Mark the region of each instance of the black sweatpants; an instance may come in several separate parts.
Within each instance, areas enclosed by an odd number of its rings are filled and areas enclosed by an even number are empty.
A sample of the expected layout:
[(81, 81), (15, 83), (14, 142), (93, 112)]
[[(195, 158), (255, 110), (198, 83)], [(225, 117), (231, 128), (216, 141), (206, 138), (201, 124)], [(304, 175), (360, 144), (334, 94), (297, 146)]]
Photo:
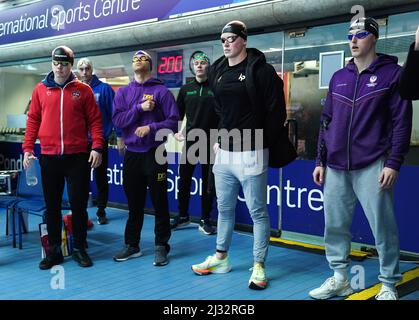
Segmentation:
[(61, 246), (62, 216), (61, 209), (65, 181), (67, 181), (68, 194), (72, 215), (72, 221), (74, 245), (75, 249), (84, 249), (87, 235), (87, 223), (88, 219), (87, 206), (89, 191), (90, 165), (88, 161), (89, 157), (88, 153), (73, 154), (57, 156), (53, 155), (41, 155), (40, 160), (43, 192), (46, 205), (46, 219), (49, 245), (53, 250)]
[(97, 188), (97, 197), (96, 195), (97, 207), (99, 209), (105, 209), (107, 206), (109, 191), (108, 178), (107, 174), (108, 164), (108, 142), (106, 139), (104, 146), (102, 150), (102, 161), (100, 166), (94, 169), (94, 177)]
[[(179, 200), (179, 216), (184, 217), (188, 215), (192, 178), (196, 165), (188, 161), (185, 158), (189, 149), (193, 142), (187, 141), (184, 145), (181, 162), (179, 166), (179, 192), (178, 196)], [(208, 155), (203, 157), (198, 154), (197, 156), (200, 161), (202, 178), (201, 214), (201, 219), (206, 220), (210, 218), (210, 214), (212, 207), (213, 200), (215, 197), (215, 193), (213, 180), (212, 165), (210, 165), (210, 153), (212, 150), (208, 145), (207, 147)]]
[(168, 185), (167, 180), (167, 164), (163, 165), (159, 165), (155, 159), (155, 149), (152, 149), (147, 152), (141, 153), (126, 151), (124, 158), (123, 169), (123, 187), (128, 200), (129, 216), (125, 230), (125, 244), (135, 247), (139, 247), (140, 238), (144, 217), (144, 208), (146, 200), (147, 186), (149, 187), (152, 204), (155, 210), (155, 245), (166, 245), (171, 237), (170, 220), (168, 205), (167, 189)]

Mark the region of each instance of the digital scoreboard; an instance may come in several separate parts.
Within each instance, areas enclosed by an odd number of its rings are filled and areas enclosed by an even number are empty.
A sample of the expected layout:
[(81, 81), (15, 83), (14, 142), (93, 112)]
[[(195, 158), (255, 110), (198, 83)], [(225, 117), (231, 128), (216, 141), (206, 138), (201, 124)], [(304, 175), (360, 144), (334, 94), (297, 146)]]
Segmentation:
[(183, 83), (183, 50), (173, 50), (175, 51), (161, 52), (157, 53), (158, 60), (157, 69), (157, 78), (164, 82), (168, 88), (174, 88), (181, 87)]

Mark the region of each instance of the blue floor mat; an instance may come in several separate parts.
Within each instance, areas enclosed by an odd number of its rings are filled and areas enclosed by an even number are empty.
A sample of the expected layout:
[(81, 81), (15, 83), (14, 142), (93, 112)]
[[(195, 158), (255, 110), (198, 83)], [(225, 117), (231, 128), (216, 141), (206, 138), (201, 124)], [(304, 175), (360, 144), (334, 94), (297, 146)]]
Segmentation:
[[(308, 292), (319, 285), (332, 274), (323, 255), (273, 246), (270, 247), (266, 268), (270, 283), (266, 290), (256, 291), (248, 289), (247, 284), (251, 273), (249, 269), (253, 264), (252, 252), (253, 238), (251, 234), (235, 232), (229, 254), (233, 269), (230, 273), (204, 276), (197, 276), (191, 270), (191, 265), (202, 262), (207, 256), (214, 253), (216, 236), (207, 236), (198, 231), (198, 224), (191, 224), (183, 229), (174, 231), (170, 241), (172, 249), (169, 255), (170, 263), (163, 267), (153, 267), (154, 253), (154, 217), (146, 214), (140, 246), (145, 256), (119, 263), (112, 261), (112, 256), (123, 248), (123, 235), (128, 211), (110, 208), (108, 212), (109, 225), (96, 225), (88, 233), (89, 253), (94, 263), (93, 268), (80, 268), (70, 257), (66, 257), (61, 269), (41, 271), (37, 266), (41, 258), (41, 250), (38, 229), (39, 217), (29, 216), (29, 232), (23, 236), (23, 250), (12, 248), (11, 238), (4, 235), (4, 228), (0, 237), (0, 299), (33, 299), (104, 300), (108, 299), (147, 300), (298, 300), (310, 299)], [(365, 271), (365, 286), (368, 287), (378, 282), (378, 260), (367, 259), (361, 262), (353, 261), (351, 266), (362, 266)], [(402, 273), (417, 266), (412, 263), (400, 263)], [(64, 272), (62, 285), (64, 289), (56, 289), (57, 277), (63, 275), (57, 271)], [(5, 227), (5, 210), (0, 209), (0, 229)], [(417, 291), (405, 297), (405, 299), (418, 299)], [(91, 208), (88, 213), (95, 222), (95, 208)]]

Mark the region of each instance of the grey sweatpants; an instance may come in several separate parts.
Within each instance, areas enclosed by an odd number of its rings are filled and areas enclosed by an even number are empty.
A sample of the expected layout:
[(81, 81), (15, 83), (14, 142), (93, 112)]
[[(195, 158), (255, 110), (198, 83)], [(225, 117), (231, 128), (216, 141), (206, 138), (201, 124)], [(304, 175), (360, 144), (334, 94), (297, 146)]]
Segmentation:
[(380, 264), (380, 273), (379, 280), (384, 283), (394, 284), (402, 280), (399, 271), (399, 244), (398, 231), (394, 213), (393, 198), (393, 189), (381, 189), (378, 180), (384, 165), (385, 158), (381, 158), (367, 167), (359, 170), (348, 171), (326, 168), (324, 191), (325, 233), (326, 256), (331, 269), (347, 269), (349, 264), (349, 255), (352, 236), (350, 232), (355, 206), (358, 199), (364, 211), (374, 236)]

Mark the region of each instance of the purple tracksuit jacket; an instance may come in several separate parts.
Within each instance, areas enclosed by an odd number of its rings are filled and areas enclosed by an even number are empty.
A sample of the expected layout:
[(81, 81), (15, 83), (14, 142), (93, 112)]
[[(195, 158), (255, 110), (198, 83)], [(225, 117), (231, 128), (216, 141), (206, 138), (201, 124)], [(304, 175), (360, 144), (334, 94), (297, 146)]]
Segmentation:
[(412, 123), (412, 103), (401, 98), (398, 92), (398, 81), (401, 68), (397, 63), (397, 57), (382, 54), (378, 54), (377, 59), (365, 70), (359, 74), (352, 58), (346, 67), (336, 72), (331, 79), (325, 106), (322, 112), (321, 123), (318, 145), (317, 166), (327, 166), (339, 170), (355, 170), (363, 168), (378, 160), (382, 156), (386, 157), (385, 166), (393, 169), (399, 170), (409, 148)]
[[(116, 94), (114, 99), (112, 120), (115, 126), (121, 129), (121, 135), (129, 151), (134, 152), (146, 152), (153, 148), (157, 147), (164, 141), (155, 141), (156, 132), (160, 129), (169, 129), (173, 132), (177, 132), (179, 116), (175, 100), (172, 94), (159, 79), (151, 78), (142, 84), (133, 80), (126, 86), (119, 89)], [(149, 134), (142, 138), (135, 135), (135, 131), (139, 126), (149, 125), (151, 130)], [(155, 101), (156, 105), (152, 111), (142, 111), (141, 104), (148, 99)]]

